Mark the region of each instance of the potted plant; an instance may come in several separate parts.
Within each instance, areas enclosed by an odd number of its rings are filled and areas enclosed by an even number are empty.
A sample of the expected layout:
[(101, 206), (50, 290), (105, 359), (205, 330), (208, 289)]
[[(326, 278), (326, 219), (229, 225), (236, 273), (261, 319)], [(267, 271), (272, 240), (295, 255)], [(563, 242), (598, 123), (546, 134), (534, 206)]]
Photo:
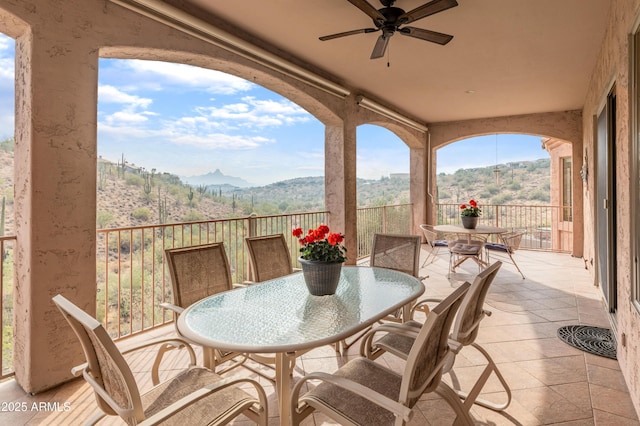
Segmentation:
[(309, 229), (305, 235), (301, 228), (294, 229), (292, 235), (297, 238), (301, 246), (299, 261), (302, 267), (305, 282), (311, 294), (320, 296), (334, 294), (338, 286), (342, 264), (346, 261), (346, 249), (342, 244), (345, 236), (339, 233), (331, 233), (329, 227), (323, 224), (315, 229)]
[(481, 209), (480, 208), (475, 200), (471, 199), (468, 206), (465, 204), (460, 205), (461, 212), (461, 216), (463, 227), (467, 229), (475, 229), (477, 225), (478, 219), (481, 213)]

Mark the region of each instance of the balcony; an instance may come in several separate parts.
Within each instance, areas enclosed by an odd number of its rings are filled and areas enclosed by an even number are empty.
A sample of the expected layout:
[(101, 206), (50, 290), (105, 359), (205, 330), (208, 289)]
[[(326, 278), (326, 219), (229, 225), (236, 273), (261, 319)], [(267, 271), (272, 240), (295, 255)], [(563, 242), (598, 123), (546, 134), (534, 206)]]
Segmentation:
[[(471, 413), (479, 424), (554, 424), (558, 423), (639, 425), (638, 420), (617, 362), (609, 359), (587, 354), (565, 344), (556, 337), (557, 327), (570, 324), (584, 324), (609, 327), (609, 322), (601, 302), (602, 292), (594, 286), (582, 260), (563, 253), (521, 250), (516, 253), (516, 260), (526, 276), (524, 281), (511, 264), (505, 263), (493, 284), (487, 297), (487, 307), (493, 314), (483, 320), (478, 339), (495, 359), (513, 391), (513, 402), (503, 415), (475, 406)], [(35, 396), (26, 395), (12, 379), (0, 384), (0, 401), (4, 404), (0, 413), (0, 424), (80, 424), (96, 412), (95, 398), (83, 380), (77, 380)], [(425, 296), (436, 297), (447, 295), (461, 280), (470, 278), (478, 271), (473, 265), (463, 266), (452, 282), (447, 278), (448, 254), (441, 251), (436, 261), (422, 269), (421, 275), (430, 275), (424, 282), (427, 289)], [(333, 371), (348, 358), (357, 356), (357, 348), (352, 347), (345, 358), (339, 357), (331, 347), (325, 346), (305, 354), (299, 361), (294, 377), (313, 371)], [(450, 424), (452, 412), (442, 400), (430, 394), (417, 403), (414, 425)], [(464, 386), (482, 370), (473, 348), (466, 348), (458, 357), (456, 367), (457, 380)], [(145, 374), (154, 351), (150, 350), (128, 359), (142, 388), (150, 387), (149, 375)], [(272, 383), (243, 368), (230, 373), (252, 376), (261, 382), (269, 396), (271, 417), (278, 418), (276, 397)], [(135, 341), (173, 332), (173, 326), (169, 324), (120, 340), (119, 345), (126, 347)], [(182, 355), (175, 353), (164, 365), (163, 374), (174, 374), (179, 368)], [(490, 380), (486, 387), (487, 397), (499, 400), (498, 385)], [(391, 368), (398, 368), (402, 365), (389, 355), (380, 359)], [(316, 414), (315, 424), (331, 424), (326, 417)], [(100, 424), (121, 424), (115, 420)], [(233, 424), (249, 424), (239, 420)]]

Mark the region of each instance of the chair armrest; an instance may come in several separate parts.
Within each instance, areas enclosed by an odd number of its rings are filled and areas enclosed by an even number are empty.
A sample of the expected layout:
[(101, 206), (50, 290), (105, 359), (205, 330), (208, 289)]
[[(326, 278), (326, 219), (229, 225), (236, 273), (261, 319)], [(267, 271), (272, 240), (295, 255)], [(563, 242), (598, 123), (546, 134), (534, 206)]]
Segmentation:
[(374, 336), (379, 332), (392, 333), (403, 336), (414, 338), (416, 338), (419, 333), (420, 329), (414, 326), (401, 323), (386, 323), (371, 329), (362, 336), (360, 346), (360, 355), (369, 359), (373, 351)]
[(428, 298), (426, 299), (422, 299), (416, 302), (412, 308), (410, 312), (410, 318), (408, 319), (413, 319), (414, 313), (419, 310), (423, 311), (426, 315), (428, 315), (430, 310), (428, 303), (438, 303), (442, 301), (442, 299), (432, 298)]
[(152, 346), (161, 345), (156, 356), (151, 368), (151, 374), (152, 384), (155, 385), (159, 384), (159, 371), (161, 363), (165, 353), (170, 350), (185, 348), (189, 354), (190, 360), (189, 366), (195, 366), (197, 362), (195, 353), (191, 345), (184, 339), (176, 337), (165, 337), (146, 341), (127, 348), (121, 351), (123, 355)]
[(257, 392), (261, 407), (258, 409), (265, 412), (265, 418), (268, 418), (268, 411), (267, 398), (264, 389), (254, 380), (247, 378), (229, 378), (223, 379), (212, 384), (203, 387), (176, 401), (140, 423), (140, 425), (158, 425), (163, 423), (172, 416), (204, 398), (228, 387), (242, 383), (248, 383), (252, 385)]
[(178, 306), (167, 302), (163, 302), (158, 305), (164, 309), (172, 310), (175, 314), (180, 315), (184, 310), (184, 308)]
[(326, 382), (342, 388), (354, 393), (393, 413), (398, 417), (402, 418), (406, 423), (411, 420), (413, 413), (412, 409), (373, 390), (361, 384), (342, 377), (320, 372), (316, 372), (307, 375), (301, 378), (296, 384), (292, 392), (291, 397), (292, 409), (298, 410), (298, 397), (301, 386), (307, 381), (312, 380), (318, 380)]

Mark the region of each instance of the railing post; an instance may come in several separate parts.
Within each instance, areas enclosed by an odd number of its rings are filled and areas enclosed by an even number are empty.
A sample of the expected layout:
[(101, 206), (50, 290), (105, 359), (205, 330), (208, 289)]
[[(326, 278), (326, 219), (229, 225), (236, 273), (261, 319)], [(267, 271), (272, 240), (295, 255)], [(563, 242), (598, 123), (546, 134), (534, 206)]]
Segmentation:
[(382, 232), (385, 233), (387, 232), (387, 213), (386, 206), (383, 206), (382, 209)]
[(495, 217), (495, 226), (498, 227), (499, 227), (499, 206), (497, 205), (495, 205), (495, 213), (494, 211)]
[(247, 218), (248, 222), (248, 235), (249, 237), (253, 237), (257, 236), (257, 217), (256, 213), (251, 213), (249, 217)]

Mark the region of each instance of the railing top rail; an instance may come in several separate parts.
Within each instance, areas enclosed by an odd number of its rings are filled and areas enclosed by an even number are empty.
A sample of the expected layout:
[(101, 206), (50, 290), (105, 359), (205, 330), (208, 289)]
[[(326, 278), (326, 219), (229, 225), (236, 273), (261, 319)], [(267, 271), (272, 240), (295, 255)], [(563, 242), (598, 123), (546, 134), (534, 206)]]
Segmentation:
[(109, 233), (127, 230), (136, 230), (152, 228), (177, 226), (192, 225), (201, 225), (221, 222), (242, 221), (252, 219), (264, 219), (314, 214), (328, 214), (328, 211), (315, 211), (311, 212), (303, 212), (274, 215), (256, 216), (246, 216), (196, 221), (190, 222), (179, 222), (159, 224), (141, 225), (131, 227), (109, 228), (95, 230), (98, 233)]
[[(567, 206), (554, 205), (546, 204), (539, 205), (529, 204), (479, 204), (479, 207), (483, 208), (488, 207), (517, 207), (522, 208), (520, 207), (533, 208), (567, 208)], [(436, 203), (436, 206), (455, 206), (459, 207), (461, 204), (465, 204), (465, 201), (460, 203)]]
[(388, 205), (378, 206), (374, 206), (362, 207), (358, 207), (357, 210), (361, 210), (374, 209), (388, 207), (400, 207), (411, 206), (414, 204), (410, 203), (405, 203), (401, 204)]

